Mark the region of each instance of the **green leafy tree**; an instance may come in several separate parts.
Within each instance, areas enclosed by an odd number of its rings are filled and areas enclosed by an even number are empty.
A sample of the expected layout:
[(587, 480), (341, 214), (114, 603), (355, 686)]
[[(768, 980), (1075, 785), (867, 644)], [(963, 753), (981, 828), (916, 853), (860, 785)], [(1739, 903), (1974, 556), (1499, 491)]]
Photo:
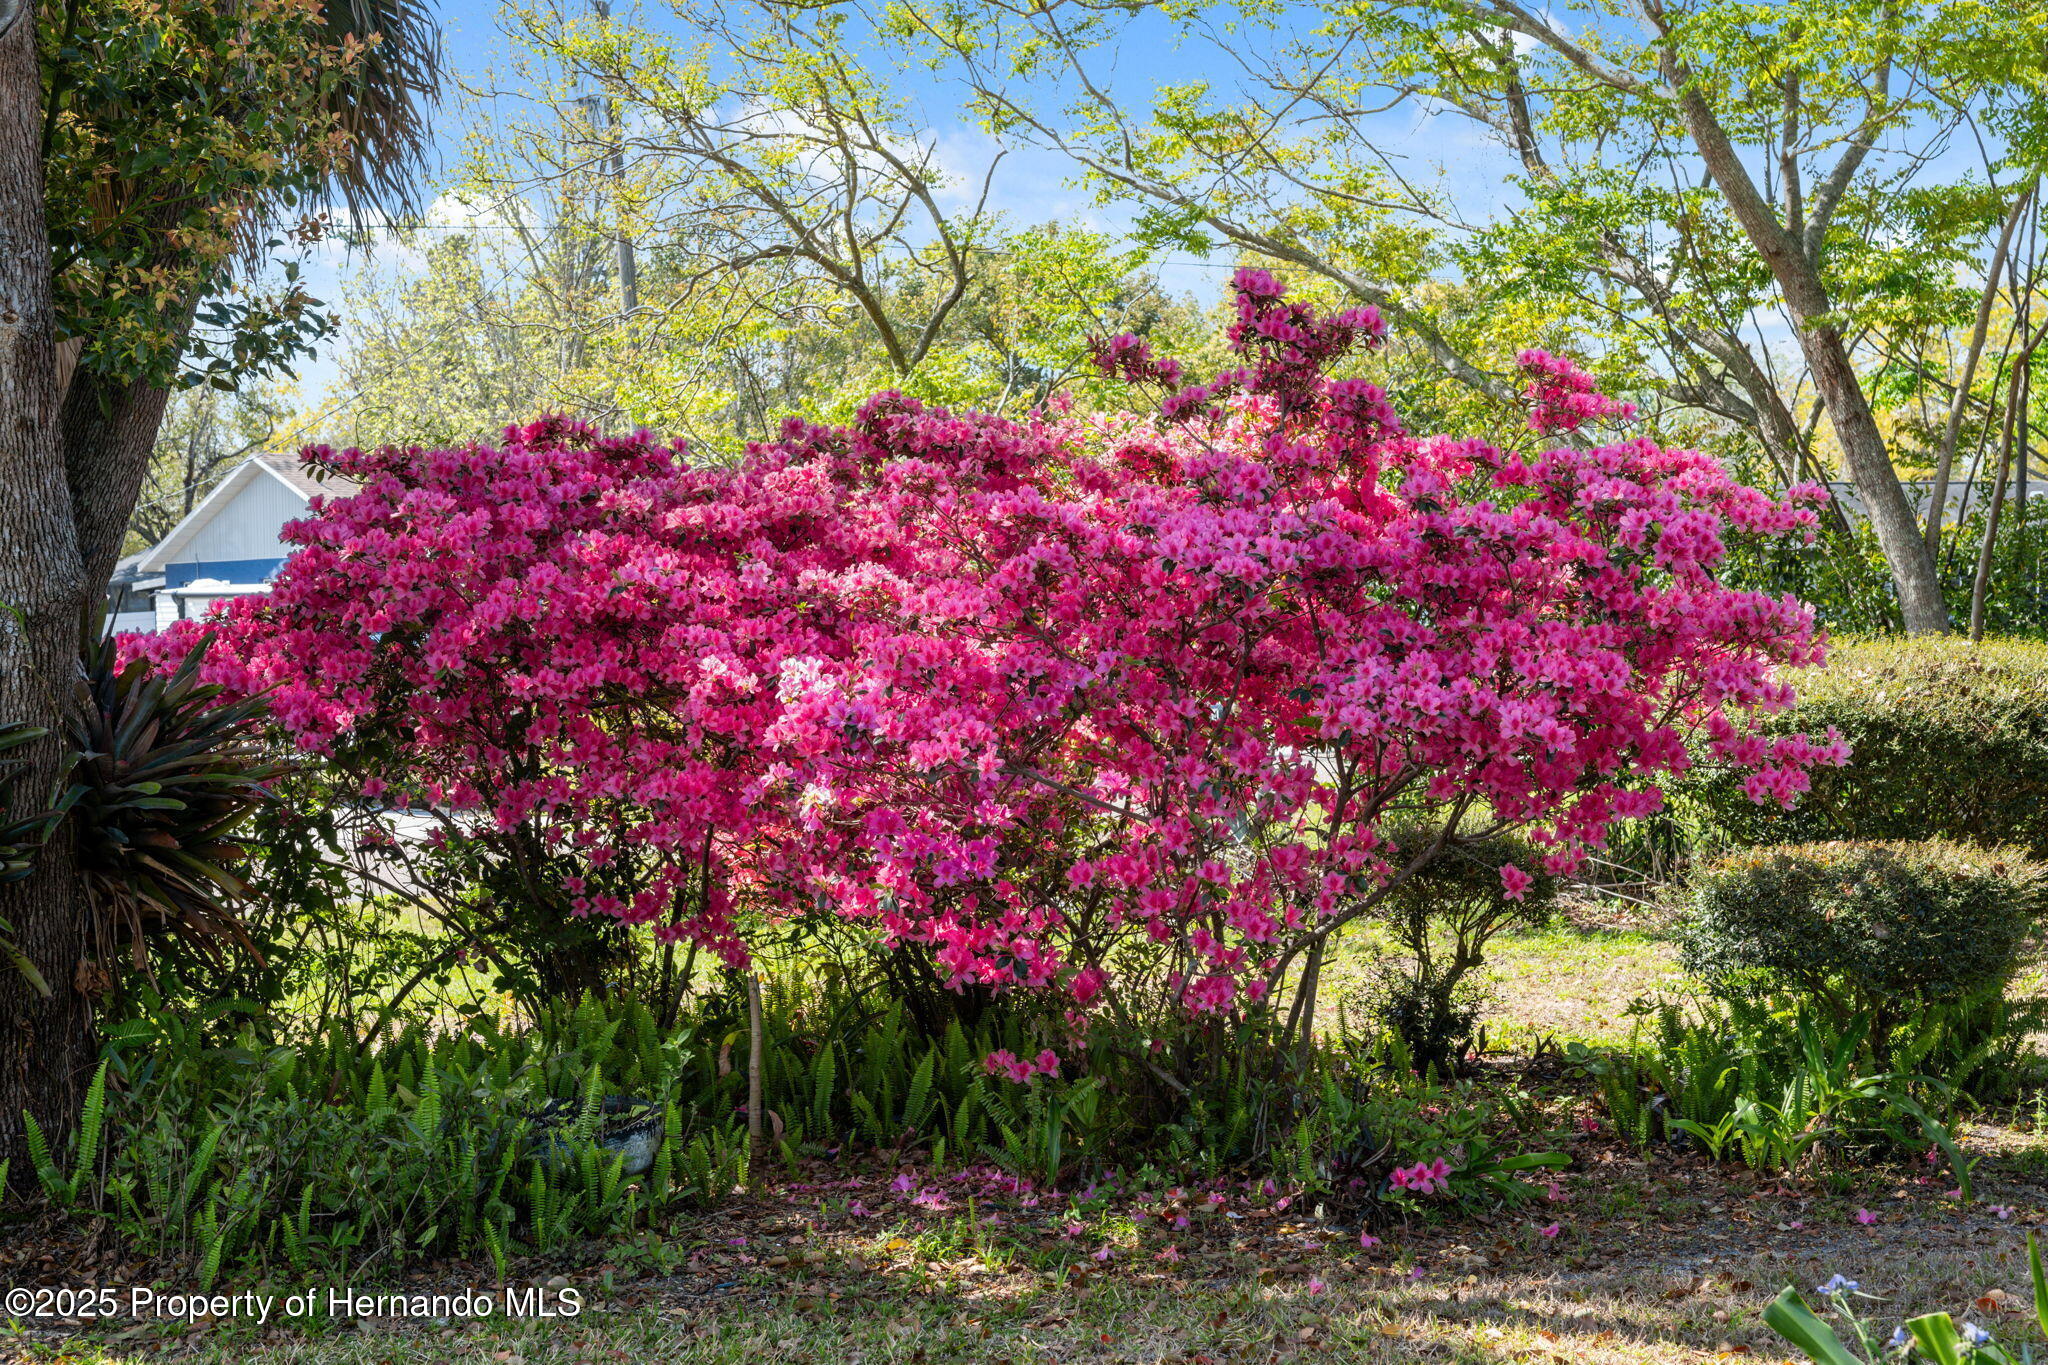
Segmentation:
[(681, 3), (659, 33), (579, 10), (511, 10), (506, 21), (517, 50), (503, 83), (523, 93), (511, 117), (504, 97), (475, 108), (463, 158), (431, 217), (405, 244), (424, 255), (424, 270), (369, 266), (350, 292), (351, 340), (334, 400), (312, 424), (346, 442), (467, 440), (543, 410), (565, 411), (613, 428), (643, 425), (687, 438), (709, 459), (771, 434), (791, 414), (845, 417), (872, 391), (893, 387), (936, 402), (1001, 410), (1032, 404), (1083, 374), (1089, 333), (1154, 332), (1169, 344), (1207, 332), (1192, 304), (1162, 292), (1143, 246), (1101, 231), (1046, 224), (1018, 225), (984, 206), (1010, 168), (997, 147), (973, 173), (945, 163), (920, 114), (879, 74), (839, 50), (837, 26), (763, 12)]
[[(1955, 279), (1993, 274), (1983, 257), (2043, 157), (2042, 105), (2048, 20), (2034, 6), (1817, 0), (1762, 6), (1729, 0), (1528, 6), (1518, 0), (1130, 5), (999, 3), (969, 8), (904, 0), (865, 12), (872, 41), (897, 41), (961, 84), (988, 127), (1065, 151), (1105, 196), (1134, 204), (1151, 239), (1195, 249), (1223, 244), (1313, 273), (1382, 310), (1450, 380), (1489, 401), (1507, 396), (1513, 349), (1556, 329), (1654, 376), (1641, 397), (1659, 419), (1730, 431), (1759, 446), (1787, 482), (1840, 465), (1880, 546), (1908, 630), (1947, 630), (1949, 613), (1873, 387), (1878, 337), (1967, 327), (1976, 292)], [(1162, 82), (1140, 98), (1111, 80), (1111, 59), (1169, 31), (1193, 59), (1230, 77)], [(1412, 157), (1414, 119), (1429, 119), (1427, 140), (1493, 158), (1505, 197), (1477, 194)], [(1790, 341), (1773, 347), (1766, 334), (1781, 321)]]

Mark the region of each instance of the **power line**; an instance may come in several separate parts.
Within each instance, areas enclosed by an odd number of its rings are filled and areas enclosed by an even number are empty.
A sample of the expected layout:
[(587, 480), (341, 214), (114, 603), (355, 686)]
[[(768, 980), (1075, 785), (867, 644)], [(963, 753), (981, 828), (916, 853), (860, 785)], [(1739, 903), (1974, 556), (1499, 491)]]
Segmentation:
[[(489, 232), (506, 232), (523, 234), (582, 232), (594, 237), (608, 238), (609, 234), (593, 225), (571, 224), (535, 224), (531, 225), (491, 224), (458, 225), (444, 224), (396, 225), (392, 224), (373, 224), (334, 229), (330, 239), (376, 232), (399, 234), (434, 232), (462, 234)], [(1158, 257), (1146, 259), (1148, 264), (1231, 270), (1239, 268), (1236, 264), (1187, 258)], [(1001, 248), (971, 245), (959, 248), (966, 253), (988, 256), (1009, 255)]]

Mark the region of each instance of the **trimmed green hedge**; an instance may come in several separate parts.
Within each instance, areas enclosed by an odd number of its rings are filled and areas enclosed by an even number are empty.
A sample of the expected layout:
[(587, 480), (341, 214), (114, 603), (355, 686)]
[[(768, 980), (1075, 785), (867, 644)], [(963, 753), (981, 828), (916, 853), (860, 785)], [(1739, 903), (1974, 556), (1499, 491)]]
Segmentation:
[(2048, 858), (2048, 644), (1995, 640), (1975, 647), (1953, 639), (1888, 639), (1835, 643), (1826, 667), (1788, 675), (1799, 696), (1793, 709), (1761, 719), (1768, 734), (1841, 732), (1853, 748), (1849, 767), (1816, 771), (1813, 789), (1792, 813), (1748, 802), (1737, 778), (1710, 772), (1678, 784), (1674, 792), (1715, 827), (1712, 843), (1739, 847), (1836, 839), (1957, 839), (1987, 847), (2011, 844)]
[(1693, 910), (1680, 935), (1681, 960), (1685, 968), (1723, 990), (1792, 989), (1843, 1016), (1857, 1014), (1880, 1021), (1898, 1018), (1919, 1003), (1958, 999), (2001, 986), (2015, 971), (2023, 942), (2048, 897), (2048, 869), (2015, 849), (1983, 849), (1942, 839), (1918, 842), (1828, 843), (1755, 849), (1704, 862), (1692, 878)]

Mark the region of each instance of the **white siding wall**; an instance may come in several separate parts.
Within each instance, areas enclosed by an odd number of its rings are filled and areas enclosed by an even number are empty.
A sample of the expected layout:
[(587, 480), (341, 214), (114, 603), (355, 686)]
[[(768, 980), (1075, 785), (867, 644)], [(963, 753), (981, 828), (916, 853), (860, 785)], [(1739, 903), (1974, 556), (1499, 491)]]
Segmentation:
[(279, 556), (288, 551), (277, 536), (285, 522), (305, 516), (306, 501), (272, 475), (260, 471), (175, 554), (176, 562), (229, 562)]

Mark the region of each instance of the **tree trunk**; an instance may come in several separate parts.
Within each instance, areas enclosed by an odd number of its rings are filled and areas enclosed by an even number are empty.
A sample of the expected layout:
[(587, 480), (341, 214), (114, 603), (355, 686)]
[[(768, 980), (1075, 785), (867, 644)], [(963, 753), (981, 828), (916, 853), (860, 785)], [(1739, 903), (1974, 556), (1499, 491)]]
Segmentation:
[(1298, 1049), (1297, 1063), (1304, 1075), (1312, 1062), (1314, 1053), (1315, 1019), (1320, 971), (1322, 966), (1323, 940), (1317, 940), (1310, 948), (1305, 958), (1301, 981), (1297, 995), (1296, 1007), (1300, 1013), (1300, 1034), (1295, 1041)]
[(1935, 564), (1853, 368), (1839, 327), (1831, 320), (1832, 303), (1816, 262), (1821, 245), (1816, 241), (1811, 255), (1796, 224), (1782, 223), (1760, 193), (1725, 130), (1712, 113), (1691, 75), (1668, 49), (1660, 54), (1664, 82), (1675, 98), (1691, 139), (1740, 227), (1770, 269), (1795, 327), (1817, 391), (1893, 576), (1908, 634), (1947, 633), (1951, 627)]
[(61, 415), (62, 456), (75, 514), (83, 581), (94, 594), (103, 591), (119, 559), (139, 492), (146, 476), (169, 396), (166, 390), (140, 380), (129, 382), (111, 381), (88, 369), (78, 372), (63, 400)]
[[(2048, 324), (2044, 324), (2020, 350), (2009, 381), (1998, 464), (1994, 479), (1992, 496), (1972, 587), (1968, 630), (1971, 643), (1980, 643), (1984, 634), (1986, 602), (2009, 471), (2014, 462), (2016, 445), (2019, 459), (2023, 462), (2029, 421), (2031, 357), (2048, 334)], [(2024, 518), (2023, 506), (2017, 513)]]
[[(0, 599), (9, 609), (0, 613), (0, 719), (28, 721), (54, 732), (29, 750), (28, 799), (45, 799), (63, 776), (63, 720), (73, 692), (84, 581), (70, 496), (57, 443), (57, 378), (50, 252), (45, 224), (40, 144), (43, 91), (32, 17), (25, 16), (0, 39)], [(31, 1113), (56, 1141), (73, 1125), (94, 1046), (89, 1001), (75, 985), (87, 926), (68, 839), (62, 830), (38, 856), (28, 879), (0, 888), (0, 918), (10, 923), (12, 939), (54, 990), (46, 1000), (12, 967), (0, 967), (0, 1156), (26, 1175), (23, 1113)]]
[(1983, 537), (1973, 579), (1968, 629), (1969, 638), (1972, 644), (1980, 643), (1983, 638), (1987, 592), (1992, 571), (1998, 531), (2004, 502), (2012, 451), (2012, 414), (2009, 408), (2006, 420), (2005, 439), (2001, 445)]
[(1988, 335), (1989, 324), (2014, 231), (2026, 211), (2038, 184), (2038, 178), (2019, 196), (2005, 221), (1990, 261), (1962, 371), (1949, 412), (1932, 481), (1924, 538), (1930, 554), (1939, 554), (1945, 518), (1948, 487), (1960, 433), (1975, 375)]
[(1792, 312), (1818, 393), (1827, 403), (1830, 420), (1855, 486), (1894, 578), (1907, 634), (1947, 633), (1952, 626), (1939, 584), (1934, 557), (1927, 548), (1918, 520), (1890, 459), (1889, 450), (1871, 412), (1837, 328), (1794, 306)]

